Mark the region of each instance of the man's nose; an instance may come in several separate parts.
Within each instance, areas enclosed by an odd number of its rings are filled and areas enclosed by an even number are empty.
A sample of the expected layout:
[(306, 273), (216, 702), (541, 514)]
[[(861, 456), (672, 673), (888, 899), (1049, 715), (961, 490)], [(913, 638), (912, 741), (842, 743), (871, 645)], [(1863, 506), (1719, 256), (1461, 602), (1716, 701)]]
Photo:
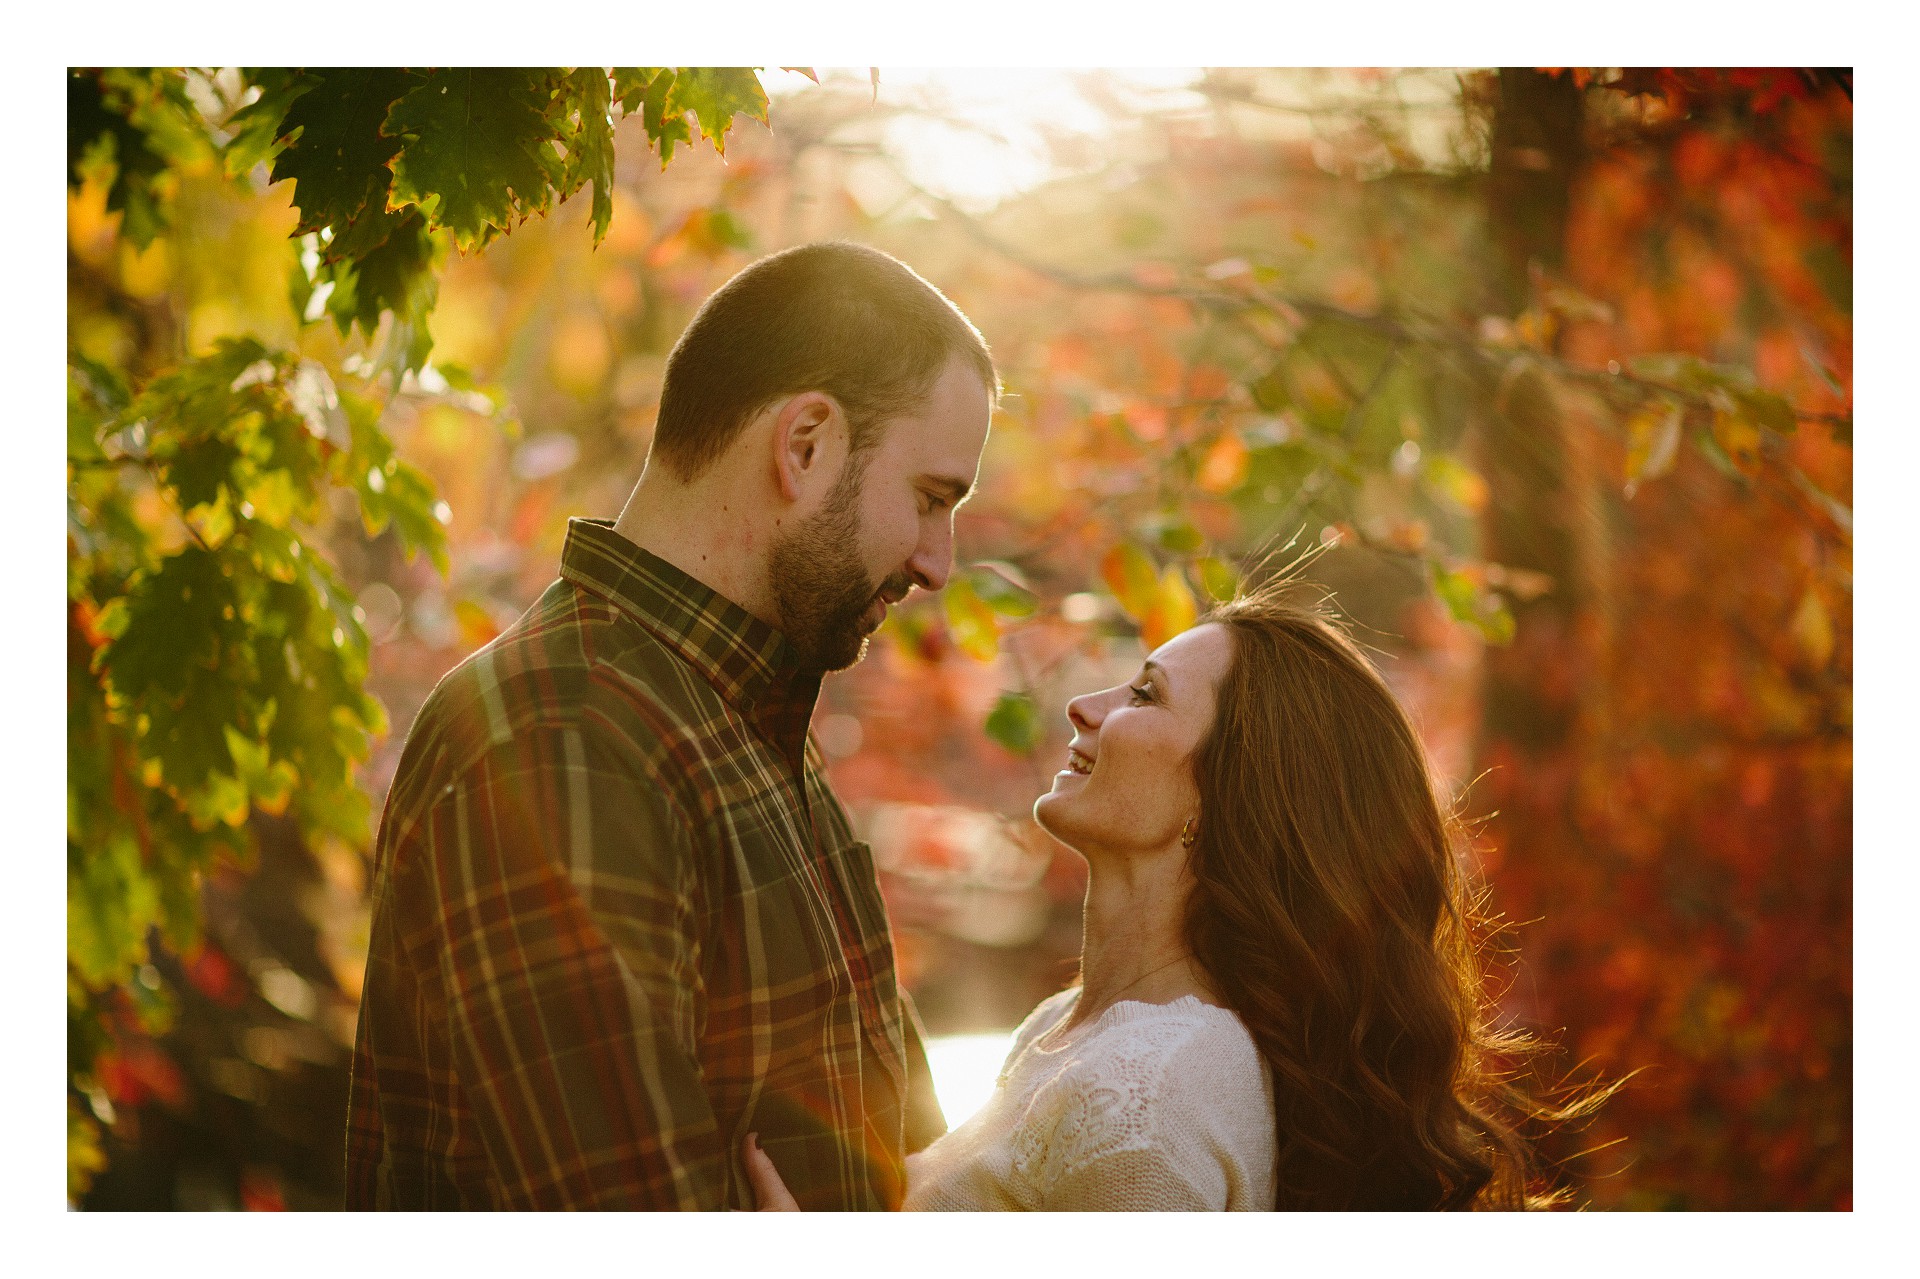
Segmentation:
[(943, 527), (940, 532), (924, 537), (905, 567), (916, 584), (928, 591), (938, 591), (944, 588), (952, 574), (952, 534)]

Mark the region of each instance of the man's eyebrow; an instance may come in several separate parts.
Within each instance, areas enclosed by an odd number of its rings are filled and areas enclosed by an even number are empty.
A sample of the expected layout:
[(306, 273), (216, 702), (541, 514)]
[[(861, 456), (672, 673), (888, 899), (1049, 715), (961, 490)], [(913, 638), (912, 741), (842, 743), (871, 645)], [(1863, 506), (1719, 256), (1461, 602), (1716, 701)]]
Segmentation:
[(945, 500), (949, 506), (956, 506), (968, 499), (972, 493), (972, 483), (954, 477), (926, 475), (920, 477), (919, 481), (922, 486), (935, 491), (936, 495)]

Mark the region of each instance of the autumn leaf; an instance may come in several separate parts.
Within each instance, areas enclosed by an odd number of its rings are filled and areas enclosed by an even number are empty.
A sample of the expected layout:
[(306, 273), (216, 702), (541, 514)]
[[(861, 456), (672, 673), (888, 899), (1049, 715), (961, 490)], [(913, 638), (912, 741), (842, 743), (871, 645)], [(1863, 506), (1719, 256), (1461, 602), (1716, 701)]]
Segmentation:
[(1714, 411), (1712, 423), (1712, 437), (1729, 459), (1744, 472), (1751, 472), (1758, 464), (1761, 439), (1760, 428), (1749, 418), (1738, 412)]
[(282, 124), (295, 100), (315, 87), (319, 82), (316, 75), (283, 68), (250, 69), (246, 77), (251, 86), (260, 90), (260, 96), (233, 114), (227, 122), (228, 140), (223, 150), (224, 168), (230, 178), (239, 178), (259, 164), (275, 162), (288, 143), (288, 132)]
[(1422, 477), (1428, 487), (1465, 511), (1475, 514), (1482, 512), (1487, 505), (1490, 490), (1485, 478), (1451, 455), (1435, 453), (1428, 456), (1421, 466)]
[(1626, 460), (1626, 495), (1631, 498), (1642, 481), (1662, 476), (1669, 470), (1676, 455), (1684, 414), (1682, 407), (1677, 402), (1661, 400), (1644, 405), (1627, 422), (1628, 449)]
[(481, 647), (499, 635), (500, 629), (488, 612), (478, 603), (466, 597), (455, 601), (453, 610), (463, 644), (469, 648)]
[(614, 174), (614, 136), (610, 119), (611, 85), (605, 70), (595, 67), (577, 69), (567, 78), (561, 99), (578, 118), (573, 134), (567, 139), (566, 179), (561, 189), (562, 199), (572, 195), (586, 182), (593, 183), (592, 219), (596, 246), (604, 237), (611, 221)]
[(1110, 548), (1101, 561), (1100, 570), (1103, 580), (1123, 610), (1139, 624), (1158, 606), (1159, 580), (1152, 562), (1146, 554), (1131, 542), (1120, 542)]
[(507, 230), (517, 218), (547, 210), (552, 185), (565, 179), (561, 160), (553, 145), (559, 135), (544, 111), (546, 103), (533, 79), (523, 70), (484, 69), (437, 69), (392, 105), (382, 131), (402, 144), (392, 162), (393, 182), (389, 206), (420, 205), (434, 223), (450, 229), (463, 253), (483, 245), (495, 232)]
[(990, 661), (998, 654), (999, 644), (998, 629), (994, 610), (974, 588), (969, 576), (961, 575), (951, 579), (942, 594), (942, 604), (951, 637), (960, 650), (977, 661)]
[(1162, 513), (1145, 522), (1141, 531), (1155, 540), (1162, 548), (1179, 555), (1191, 554), (1205, 545), (1205, 537), (1189, 518), (1177, 514)]
[(121, 86), (112, 82), (112, 72), (70, 69), (67, 79), (66, 119), (69, 187), (78, 187), (88, 160), (111, 157), (114, 176), (107, 193), (107, 210), (121, 212), (123, 232), (134, 245), (144, 248), (169, 227), (162, 194), (169, 172), (168, 158), (134, 119)]
[(1196, 483), (1204, 491), (1217, 494), (1230, 492), (1243, 482), (1248, 470), (1250, 454), (1245, 444), (1235, 431), (1223, 431), (1204, 456), (1196, 476)]
[(659, 151), (662, 169), (666, 168), (676, 144), (692, 141), (683, 111), (669, 110), (669, 101), (676, 76), (673, 69), (659, 69), (645, 86), (641, 102), (643, 126)]
[(1032, 754), (1042, 736), (1039, 716), (1031, 697), (1023, 693), (1008, 692), (1000, 695), (985, 721), (985, 730), (989, 738), (1016, 755), (1027, 756)]
[(400, 368), (417, 369), (424, 364), (433, 344), (426, 323), (437, 299), (436, 248), (424, 215), (418, 208), (408, 208), (397, 214), (381, 214), (392, 222), (384, 241), (360, 256), (322, 265), (319, 279), (334, 284), (325, 306), (343, 336), (356, 323), (369, 338), (377, 332), (382, 315), (391, 313), (396, 320), (395, 342), (401, 353)]
[(1797, 431), (1798, 419), (1790, 403), (1782, 396), (1760, 389), (1743, 389), (1734, 393), (1743, 416), (1757, 425), (1781, 435), (1791, 435)]
[(1143, 641), (1150, 651), (1194, 626), (1198, 606), (1179, 566), (1170, 564), (1165, 568), (1158, 584), (1153, 607), (1142, 621)]
[(642, 106), (651, 85), (663, 74), (671, 74), (667, 68), (647, 67), (613, 67), (611, 71), (612, 97), (619, 105), (624, 114), (630, 115)]
[(967, 567), (965, 582), (996, 614), (1013, 619), (1023, 619), (1032, 616), (1038, 609), (1038, 598), (1018, 568), (1003, 561), (981, 561)]
[(1512, 640), (1515, 630), (1515, 621), (1511, 610), (1499, 596), (1487, 588), (1484, 570), (1477, 570), (1471, 566), (1452, 568), (1430, 562), (1429, 567), (1434, 591), (1455, 619), (1473, 627), (1490, 643), (1505, 644)]
[(390, 109), (416, 78), (401, 70), (379, 68), (307, 69), (278, 96), (291, 98), (275, 139), (286, 144), (274, 162), (269, 181), (293, 180), (293, 202), (301, 214), (293, 232), (297, 235), (329, 228), (342, 231), (373, 200), (375, 212), (383, 212), (392, 175), (388, 166), (402, 144), (381, 131)]
[(673, 115), (689, 111), (695, 115), (701, 135), (709, 140), (718, 152), (724, 154), (725, 136), (735, 115), (744, 115), (765, 124), (767, 117), (768, 98), (752, 68), (696, 68), (680, 68), (673, 80), (665, 110)]
[(1825, 669), (1831, 660), (1835, 644), (1835, 634), (1832, 620), (1816, 591), (1808, 590), (1803, 595), (1789, 624), (1789, 630), (1811, 669), (1818, 670)]
[(1229, 563), (1217, 557), (1207, 556), (1196, 560), (1195, 566), (1202, 588), (1211, 599), (1217, 602), (1231, 601), (1239, 589), (1239, 574)]

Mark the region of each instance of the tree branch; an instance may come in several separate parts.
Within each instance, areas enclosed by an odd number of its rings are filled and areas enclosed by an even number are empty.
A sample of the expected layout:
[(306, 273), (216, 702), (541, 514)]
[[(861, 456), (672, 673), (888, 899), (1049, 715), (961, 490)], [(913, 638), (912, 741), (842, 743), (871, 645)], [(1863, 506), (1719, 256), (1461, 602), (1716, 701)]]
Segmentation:
[[(1016, 265), (1065, 288), (1084, 291), (1105, 291), (1177, 299), (1214, 312), (1262, 311), (1293, 322), (1302, 317), (1326, 320), (1367, 330), (1397, 345), (1443, 346), (1470, 355), (1483, 364), (1502, 366), (1518, 354), (1564, 378), (1607, 388), (1631, 388), (1643, 399), (1658, 395), (1701, 408), (1715, 407), (1707, 395), (1627, 372), (1586, 367), (1538, 349), (1488, 344), (1445, 324), (1421, 322), (1414, 318), (1355, 311), (1314, 297), (1275, 294), (1250, 283), (1235, 292), (1184, 284), (1154, 285), (1119, 272), (1088, 274), (1045, 263), (994, 235), (977, 218), (900, 173), (900, 180), (957, 224), (975, 242)], [(1789, 406), (1797, 420), (1850, 427), (1852, 415)]]

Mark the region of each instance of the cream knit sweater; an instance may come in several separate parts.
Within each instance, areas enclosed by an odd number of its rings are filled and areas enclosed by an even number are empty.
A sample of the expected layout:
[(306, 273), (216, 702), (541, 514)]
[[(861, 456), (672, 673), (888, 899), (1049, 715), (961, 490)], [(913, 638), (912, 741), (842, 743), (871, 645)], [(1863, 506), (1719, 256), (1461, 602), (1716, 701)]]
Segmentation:
[(1077, 987), (1045, 1000), (1020, 1027), (990, 1101), (975, 1115), (908, 1161), (907, 1210), (1263, 1210), (1273, 1207), (1275, 1124), (1269, 1073), (1237, 1015), (1188, 995), (1165, 1005), (1122, 1000), (1071, 1033), (1057, 1033), (1080, 996)]

